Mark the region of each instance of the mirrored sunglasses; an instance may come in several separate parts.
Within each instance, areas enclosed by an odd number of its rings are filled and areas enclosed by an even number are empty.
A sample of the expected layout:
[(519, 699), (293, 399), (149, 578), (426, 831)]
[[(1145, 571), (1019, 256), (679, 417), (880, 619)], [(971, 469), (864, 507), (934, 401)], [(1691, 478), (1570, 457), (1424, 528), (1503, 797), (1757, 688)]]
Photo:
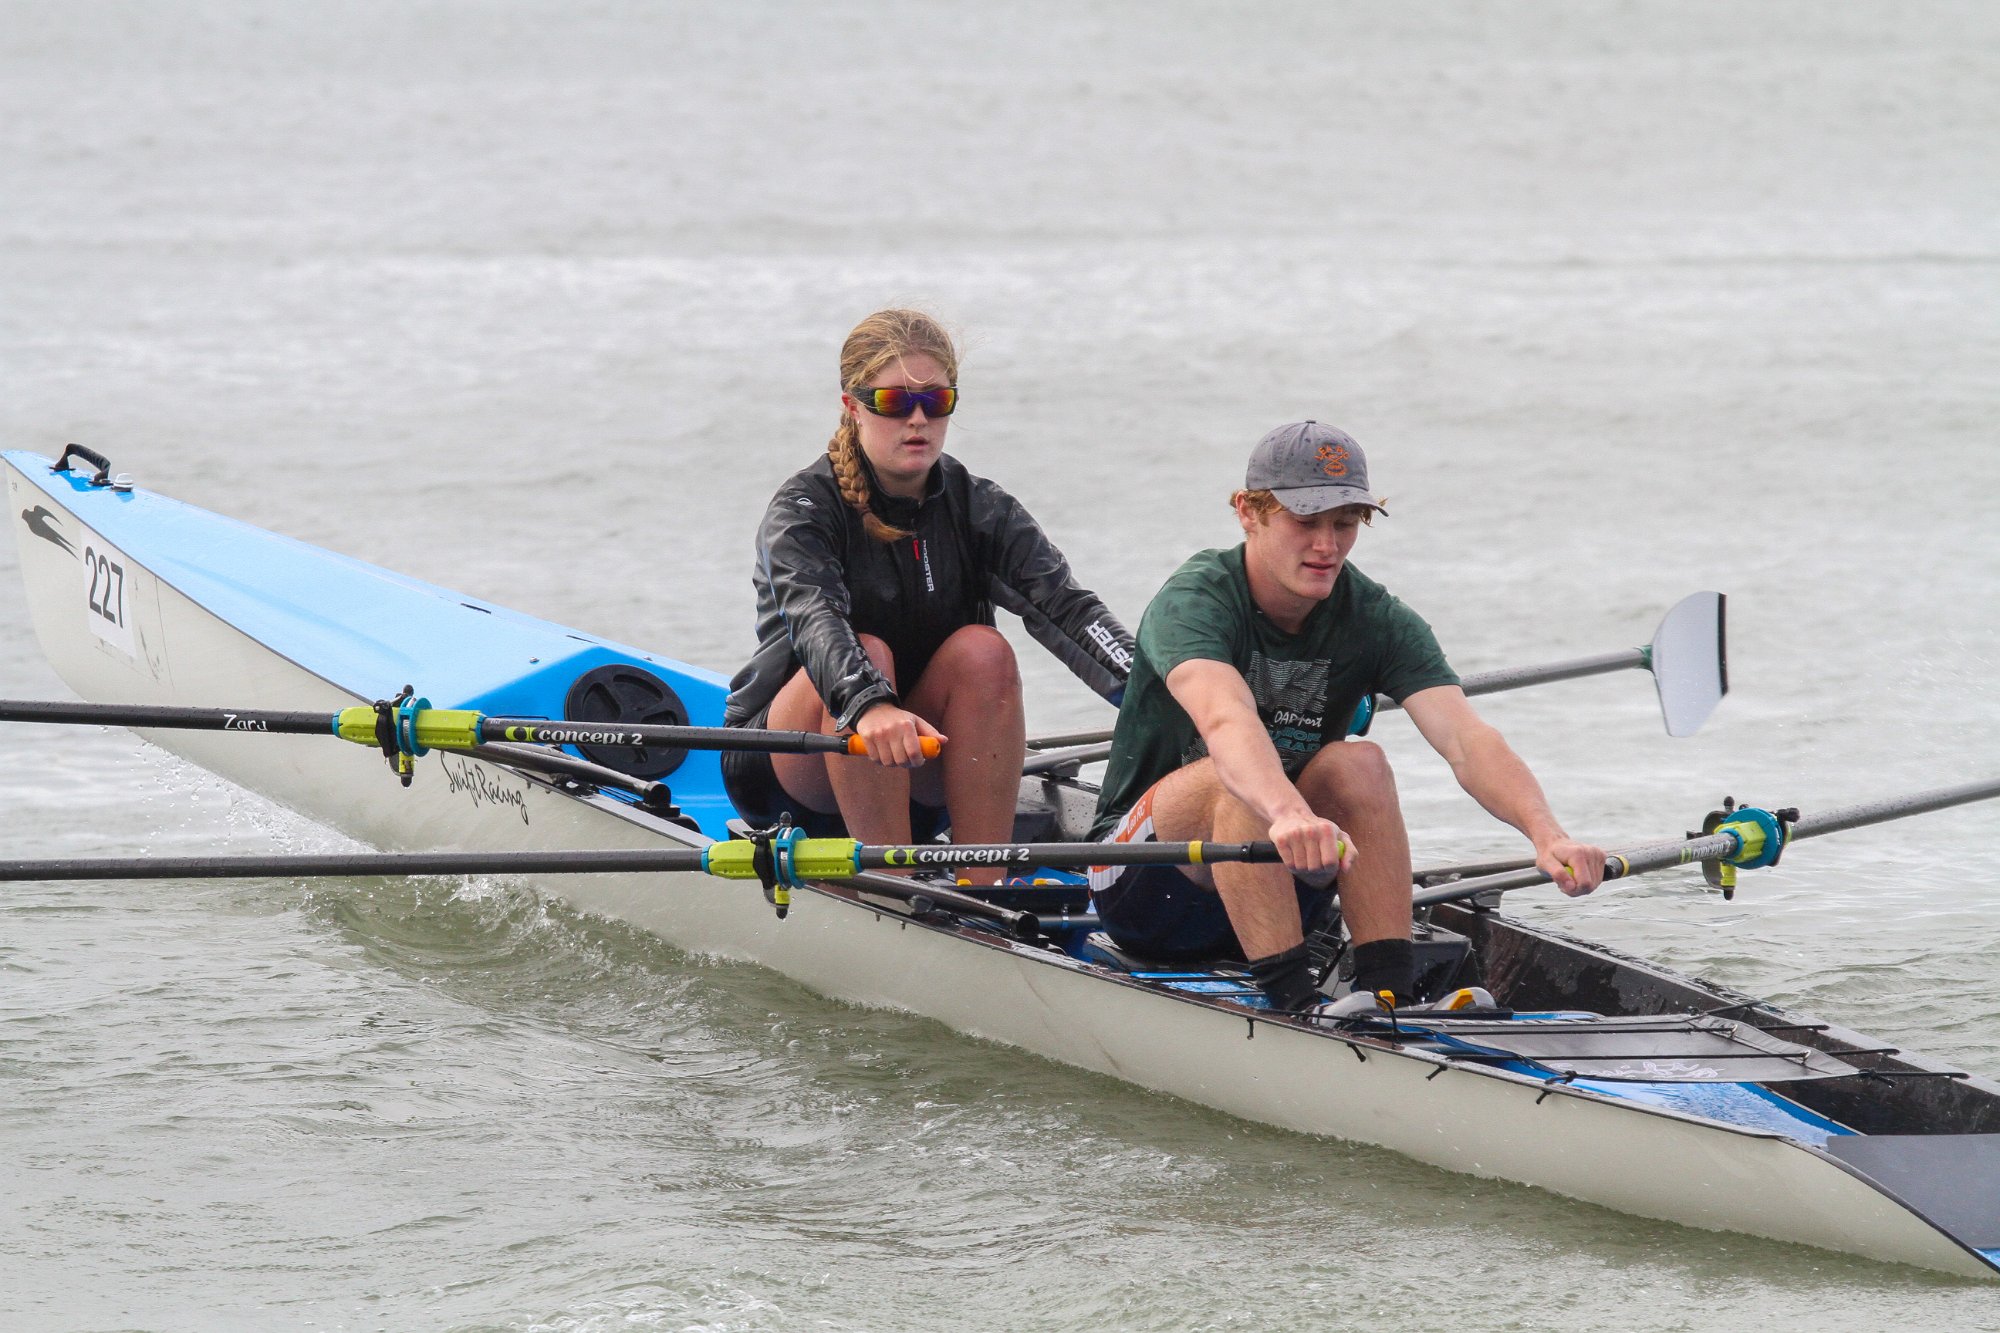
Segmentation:
[(947, 417), (955, 410), (957, 395), (955, 386), (923, 390), (895, 387), (858, 389), (852, 394), (869, 412), (882, 417), (903, 418), (911, 416), (920, 406), (928, 418)]

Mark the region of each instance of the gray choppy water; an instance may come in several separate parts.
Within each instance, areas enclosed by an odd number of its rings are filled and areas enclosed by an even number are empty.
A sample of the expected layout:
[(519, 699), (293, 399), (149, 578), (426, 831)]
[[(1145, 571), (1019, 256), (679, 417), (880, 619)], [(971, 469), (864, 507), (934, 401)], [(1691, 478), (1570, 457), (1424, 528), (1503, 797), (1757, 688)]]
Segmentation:
[[(1366, 442), (1394, 509), (1356, 558), (1428, 614), (1464, 671), (1643, 643), (1663, 608), (1697, 586), (1731, 593), (1734, 694), (1700, 738), (1667, 741), (1636, 676), (1509, 695), (1487, 709), (1539, 770), (1570, 826), (1616, 844), (1679, 830), (1723, 793), (1813, 808), (1990, 774), (2000, 726), (2000, 544), (1992, 535), (2000, 195), (1991, 166), (2000, 25), (1982, 5), (1262, 5), (1224, 15), (1141, 7), (350, 5), (333, 14), (224, 0), (197, 8), (2, 2), (0, 16), (0, 441), (50, 451), (78, 438), (165, 492), (508, 604), (729, 670), (748, 644), (748, 534), (772, 487), (825, 439), (834, 342), (861, 312), (920, 300), (964, 331), (967, 398), (952, 449), (1023, 496), (1091, 582), (1130, 617), (1191, 543), (1229, 540), (1223, 496), (1246, 443), (1277, 419), (1323, 414)], [(763, 971), (699, 959), (495, 886), (261, 883), (15, 886), (0, 914), (0, 1322), (23, 1328), (1606, 1327), (2000, 1326), (1988, 1291), (1806, 1250), (1680, 1230), (1231, 1121), (889, 1014), (833, 1006)], [(1977, 808), (1804, 845), (1726, 906), (1670, 876), (1522, 911), (1981, 1069), (2000, 1073), (2000, 814)], [(9, 730), (0, 815), (10, 856), (319, 846), (327, 836), (109, 733)], [(1400, 722), (1383, 724), (1424, 856), (1509, 851)], [(10, 549), (0, 549), (0, 694), (59, 695), (28, 629)], [(1036, 726), (1098, 722), (1103, 709), (1026, 647)]]

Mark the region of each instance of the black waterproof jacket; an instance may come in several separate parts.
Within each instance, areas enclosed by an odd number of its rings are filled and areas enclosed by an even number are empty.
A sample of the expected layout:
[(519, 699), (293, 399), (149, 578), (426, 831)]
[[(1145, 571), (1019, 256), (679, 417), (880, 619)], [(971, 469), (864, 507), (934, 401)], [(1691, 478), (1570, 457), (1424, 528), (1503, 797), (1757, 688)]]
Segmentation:
[(731, 682), (724, 723), (743, 726), (757, 720), (789, 678), (803, 666), (825, 705), (844, 729), (877, 700), (900, 702), (897, 690), (871, 663), (856, 637), (864, 633), (880, 636), (892, 649), (899, 681), (912, 686), (948, 635), (968, 624), (993, 624), (995, 605), (1020, 616), (1031, 634), (1099, 694), (1116, 704), (1133, 659), (1134, 639), (1095, 594), (1077, 585), (1065, 559), (1019, 502), (995, 483), (973, 475), (947, 455), (932, 468), (925, 497), (915, 500), (884, 495), (871, 476), (872, 508), (882, 519), (914, 535), (884, 544), (865, 535), (860, 516), (844, 500), (825, 456), (781, 485), (762, 522), (757, 537), (757, 651)]

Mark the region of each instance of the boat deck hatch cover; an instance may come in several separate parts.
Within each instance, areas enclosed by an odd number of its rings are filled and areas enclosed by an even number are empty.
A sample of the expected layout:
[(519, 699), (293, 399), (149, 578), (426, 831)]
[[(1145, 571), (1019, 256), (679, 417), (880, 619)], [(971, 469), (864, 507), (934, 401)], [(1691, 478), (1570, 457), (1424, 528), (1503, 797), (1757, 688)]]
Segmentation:
[(1824, 1145), (1824, 1151), (1874, 1180), (1937, 1226), (1973, 1249), (1990, 1250), (2000, 1246), (2000, 1134), (1940, 1134), (1936, 1135), (1855, 1135), (1838, 1137)]
[(1417, 1027), (1432, 1033), (1441, 1051), (1455, 1059), (1523, 1060), (1570, 1077), (1649, 1082), (1765, 1083), (1853, 1076), (1856, 1068), (1832, 1056), (1776, 1037), (1747, 1024), (1709, 1016), (1607, 1017), (1586, 1019), (1445, 1021), (1406, 1015), (1400, 1022), (1404, 1032)]

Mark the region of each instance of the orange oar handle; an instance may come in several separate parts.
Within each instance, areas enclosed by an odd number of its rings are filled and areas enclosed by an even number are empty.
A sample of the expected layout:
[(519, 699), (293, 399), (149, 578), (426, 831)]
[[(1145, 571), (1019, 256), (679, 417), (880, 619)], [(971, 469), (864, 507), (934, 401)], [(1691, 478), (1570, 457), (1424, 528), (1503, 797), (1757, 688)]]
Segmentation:
[[(936, 737), (920, 737), (920, 751), (925, 758), (936, 758), (941, 752), (942, 744)], [(865, 740), (858, 735), (847, 737), (846, 751), (850, 756), (865, 756), (869, 753)]]

